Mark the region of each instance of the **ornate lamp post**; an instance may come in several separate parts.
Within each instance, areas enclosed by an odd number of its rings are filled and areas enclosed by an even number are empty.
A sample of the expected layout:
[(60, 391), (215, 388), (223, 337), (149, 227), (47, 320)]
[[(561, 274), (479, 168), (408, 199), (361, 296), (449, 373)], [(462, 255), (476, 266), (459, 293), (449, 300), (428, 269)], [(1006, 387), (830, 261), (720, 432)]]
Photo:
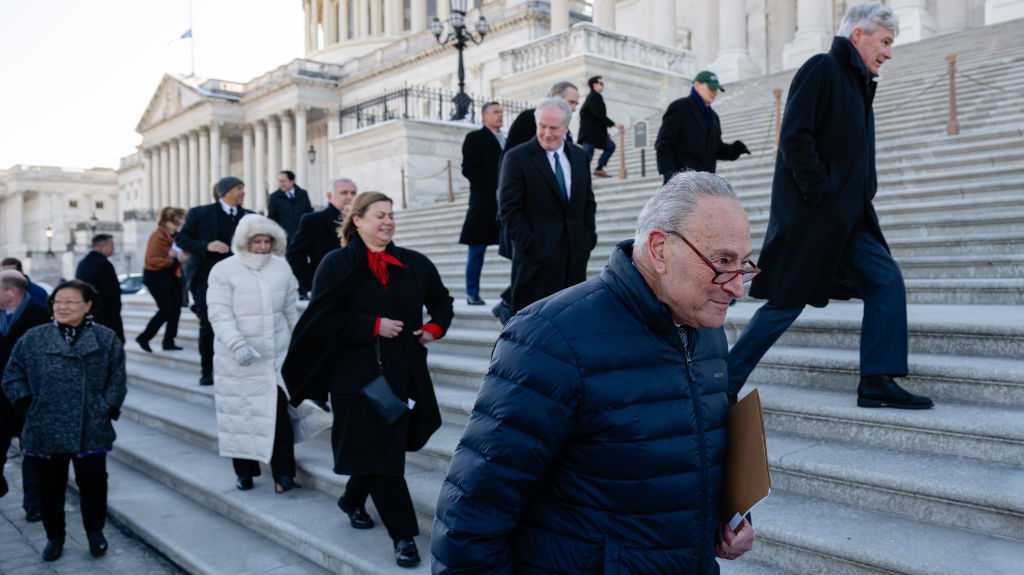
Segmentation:
[(52, 242), (54, 235), (54, 230), (52, 225), (48, 224), (45, 230), (45, 235), (47, 239), (48, 247), (47, 252), (47, 256), (54, 257), (54, 253), (52, 249)]
[(465, 92), (465, 77), (463, 51), (471, 40), (475, 44), (479, 45), (490, 30), (489, 24), (482, 13), (476, 23), (476, 31), (479, 41), (467, 27), (465, 19), (467, 10), (468, 0), (450, 0), (450, 14), (448, 20), (449, 33), (442, 39), (445, 29), (444, 24), (435, 16), (431, 23), (431, 30), (439, 44), (444, 45), (453, 43), (458, 52), (458, 70), (459, 92), (452, 100), (455, 106), (455, 111), (450, 120), (463, 120), (467, 117), (472, 100)]
[(316, 160), (317, 154), (316, 150), (311, 143), (307, 151), (307, 156), (310, 166), (314, 164)]

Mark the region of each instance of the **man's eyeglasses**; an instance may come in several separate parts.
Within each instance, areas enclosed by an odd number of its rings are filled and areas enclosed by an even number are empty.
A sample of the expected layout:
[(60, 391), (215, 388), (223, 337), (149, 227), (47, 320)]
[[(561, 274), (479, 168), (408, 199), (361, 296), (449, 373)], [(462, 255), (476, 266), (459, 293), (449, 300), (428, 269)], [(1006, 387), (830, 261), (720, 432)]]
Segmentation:
[(755, 276), (762, 271), (750, 261), (744, 263), (744, 268), (736, 270), (721, 270), (708, 258), (702, 253), (689, 241), (684, 236), (677, 232), (669, 230), (662, 230), (667, 234), (677, 237), (683, 241), (686, 245), (698, 255), (701, 259), (715, 274), (711, 282), (716, 285), (723, 285), (729, 283), (738, 276), (742, 276), (742, 282), (746, 284), (750, 283)]

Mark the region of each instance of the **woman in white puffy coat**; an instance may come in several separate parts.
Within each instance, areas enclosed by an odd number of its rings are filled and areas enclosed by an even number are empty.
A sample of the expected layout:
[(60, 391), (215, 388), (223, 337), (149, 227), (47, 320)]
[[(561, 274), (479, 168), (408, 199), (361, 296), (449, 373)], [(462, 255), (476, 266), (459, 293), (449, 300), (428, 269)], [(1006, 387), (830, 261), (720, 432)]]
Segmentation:
[(295, 483), (294, 439), (288, 413), (288, 398), (280, 372), (289, 344), (291, 332), (298, 319), (298, 283), (284, 257), (287, 239), (284, 230), (269, 218), (251, 213), (239, 222), (232, 240), (233, 256), (218, 263), (211, 269), (207, 294), (209, 316), (215, 335), (214, 373), (219, 448), (220, 456), (232, 457), (239, 490), (250, 490), (253, 486), (253, 478), (260, 475), (259, 462), (270, 463), (277, 494), (300, 486)]

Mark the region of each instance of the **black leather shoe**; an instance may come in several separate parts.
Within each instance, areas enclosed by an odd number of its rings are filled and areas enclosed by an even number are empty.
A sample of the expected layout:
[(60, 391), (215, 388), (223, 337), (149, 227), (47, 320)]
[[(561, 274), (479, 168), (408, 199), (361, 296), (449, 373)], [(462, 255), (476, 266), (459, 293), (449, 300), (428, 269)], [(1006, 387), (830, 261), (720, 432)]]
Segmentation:
[(35, 523), (41, 521), (41, 513), (37, 510), (32, 510), (30, 511), (26, 511), (25, 516), (25, 521), (29, 523)]
[(338, 507), (349, 517), (352, 528), (363, 530), (373, 528), (375, 524), (363, 506), (351, 506), (347, 504), (342, 496), (337, 503)]
[(859, 407), (873, 408), (888, 407), (902, 409), (931, 409), (934, 404), (930, 398), (908, 392), (898, 385), (891, 376), (879, 375), (862, 376), (858, 388), (858, 398), (857, 403)]
[(212, 376), (205, 375), (200, 377), (199, 382), (199, 386), (212, 386), (214, 382)]
[(162, 349), (165, 351), (179, 351), (185, 349), (179, 346), (178, 346), (173, 342), (166, 342), (162, 344)]
[(236, 485), (237, 489), (243, 491), (247, 491), (253, 489), (254, 485), (253, 479), (250, 477), (237, 477), (236, 481)]
[(136, 336), (135, 340), (140, 347), (140, 348), (149, 353), (152, 353), (152, 349), (147, 339), (144, 339), (140, 336)]
[(279, 494), (284, 493), (293, 489), (301, 488), (301, 485), (296, 482), (293, 477), (285, 476), (280, 476), (274, 478), (275, 488), (275, 493)]
[(397, 565), (401, 567), (416, 567), (422, 562), (416, 546), (415, 541), (411, 538), (399, 540), (395, 542), (395, 557)]
[(51, 539), (53, 540), (48, 540), (43, 552), (42, 557), (44, 561), (51, 562), (60, 558), (62, 554), (64, 543), (64, 539)]
[(486, 305), (486, 301), (478, 296), (471, 297), (467, 297), (467, 305), (479, 306)]
[(108, 543), (101, 530), (96, 532), (87, 533), (87, 540), (88, 538), (90, 552), (92, 556), (97, 558), (105, 555), (108, 549)]
[(501, 301), (492, 308), (492, 314), (500, 321), (503, 326), (507, 324), (513, 314), (511, 308), (503, 301)]

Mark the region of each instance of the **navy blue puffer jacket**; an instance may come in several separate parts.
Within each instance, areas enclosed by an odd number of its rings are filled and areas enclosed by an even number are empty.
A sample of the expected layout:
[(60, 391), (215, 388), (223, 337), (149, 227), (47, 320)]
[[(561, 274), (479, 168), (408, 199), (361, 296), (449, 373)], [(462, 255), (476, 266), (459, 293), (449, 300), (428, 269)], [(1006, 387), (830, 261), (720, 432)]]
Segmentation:
[(500, 337), (466, 432), (459, 444), (440, 495), (432, 535), (432, 564), (434, 574), (583, 574), (702, 575), (719, 573), (714, 557), (721, 469), (726, 441), (726, 339), (722, 329), (679, 330), (631, 262), (632, 242), (622, 243), (600, 276), (536, 303), (514, 317)]

